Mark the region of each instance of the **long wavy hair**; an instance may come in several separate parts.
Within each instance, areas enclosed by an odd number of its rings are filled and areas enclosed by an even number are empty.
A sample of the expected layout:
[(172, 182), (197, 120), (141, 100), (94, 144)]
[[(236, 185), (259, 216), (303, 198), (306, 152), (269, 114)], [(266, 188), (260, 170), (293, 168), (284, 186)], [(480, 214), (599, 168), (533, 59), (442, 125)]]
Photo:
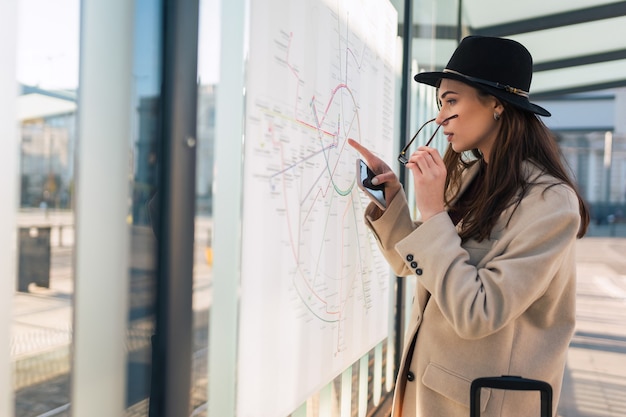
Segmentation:
[[(546, 173), (556, 178), (559, 182), (572, 188), (578, 197), (581, 221), (577, 238), (584, 237), (590, 221), (589, 211), (586, 204), (565, 168), (559, 147), (553, 134), (535, 114), (521, 110), (504, 102), (505, 109), (500, 120), (501, 127), (497, 138), (492, 147), (489, 162), (486, 166), (483, 179), (484, 185), (478, 189), (477, 193), (468, 206), (461, 226), (460, 235), (463, 240), (474, 238), (480, 241), (489, 238), (491, 231), (504, 210), (513, 205), (517, 207), (531, 185), (527, 180), (522, 169), (522, 162), (531, 161)], [(476, 149), (471, 152), (473, 159), (462, 153), (457, 153), (449, 145), (444, 156), (444, 160), (448, 173), (446, 181), (446, 190), (458, 190), (463, 170), (476, 163), (483, 163), (481, 153)], [(447, 195), (446, 204), (450, 204), (455, 195)]]

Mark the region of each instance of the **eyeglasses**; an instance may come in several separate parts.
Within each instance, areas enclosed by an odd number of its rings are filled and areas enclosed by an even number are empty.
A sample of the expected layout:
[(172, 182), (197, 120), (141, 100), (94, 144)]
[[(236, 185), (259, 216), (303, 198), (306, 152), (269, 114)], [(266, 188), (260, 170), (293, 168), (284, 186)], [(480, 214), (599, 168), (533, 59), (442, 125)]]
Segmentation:
[[(411, 139), (407, 144), (402, 150), (398, 157), (398, 161), (405, 165), (408, 163), (408, 159), (406, 153), (411, 145), (422, 130), (429, 124), (436, 120), (436, 118), (433, 118), (422, 125)], [(425, 146), (429, 146), (432, 141), (437, 133), (440, 127), (446, 122), (454, 118), (458, 117), (457, 113), (443, 120), (443, 122), (437, 126), (437, 127), (430, 138), (426, 143)]]

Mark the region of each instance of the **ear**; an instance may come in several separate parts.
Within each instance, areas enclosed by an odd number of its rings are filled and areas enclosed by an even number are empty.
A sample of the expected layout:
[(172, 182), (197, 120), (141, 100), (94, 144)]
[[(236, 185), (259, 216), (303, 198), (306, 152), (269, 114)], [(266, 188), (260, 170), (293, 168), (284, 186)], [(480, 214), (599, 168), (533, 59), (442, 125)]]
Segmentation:
[(505, 108), (501, 101), (498, 98), (494, 97), (493, 98), (494, 102), (493, 103), (493, 110), (499, 114), (501, 114), (504, 112)]

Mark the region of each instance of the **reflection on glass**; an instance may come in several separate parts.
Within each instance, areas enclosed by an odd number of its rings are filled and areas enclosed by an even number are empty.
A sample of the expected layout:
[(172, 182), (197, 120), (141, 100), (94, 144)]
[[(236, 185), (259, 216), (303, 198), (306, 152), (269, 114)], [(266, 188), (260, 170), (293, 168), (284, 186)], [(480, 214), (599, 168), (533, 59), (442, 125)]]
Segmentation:
[(158, 386), (151, 380), (152, 368), (159, 363), (153, 361), (152, 338), (156, 330), (155, 312), (157, 279), (156, 270), (157, 263), (156, 256), (157, 232), (155, 215), (150, 213), (156, 209), (154, 197), (158, 187), (159, 168), (157, 150), (160, 138), (158, 133), (161, 77), (161, 60), (162, 2), (158, 0), (137, 0), (136, 4), (135, 23), (135, 36), (133, 46), (133, 84), (131, 114), (133, 129), (129, 146), (131, 166), (130, 189), (131, 194), (128, 218), (130, 237), (129, 301), (130, 309), (128, 317), (127, 344), (128, 357), (127, 374), (127, 416), (140, 417), (150, 415), (151, 403), (158, 398), (153, 395)]
[(213, 258), (212, 243), (213, 218), (212, 211), (213, 153), (215, 117), (215, 85), (200, 85), (198, 95), (197, 133), (198, 137), (197, 160), (195, 239), (194, 250), (193, 329), (194, 338), (193, 342), (192, 373), (192, 417), (206, 416), (207, 400), (207, 381), (208, 375), (207, 360), (208, 338), (208, 326), (211, 295), (212, 267)]
[(17, 274), (15, 284), (11, 352), (14, 371), (15, 415), (19, 417), (36, 415), (69, 416), (70, 398), (70, 379), (74, 280), (73, 260), (74, 248), (74, 156), (76, 140), (76, 92), (78, 84), (78, 48), (79, 2), (75, 0), (62, 0), (53, 3), (37, 0), (19, 1), (18, 12), (17, 79), (19, 90), (17, 104), (20, 147), (19, 159), (20, 177), (17, 222)]
[(192, 386), (191, 401), (191, 417), (207, 417), (208, 363), (208, 345), (209, 317), (212, 295), (213, 251), (212, 244), (213, 222), (213, 195), (212, 191), (214, 159), (216, 92), (218, 86), (219, 50), (220, 39), (219, 0), (200, 0), (198, 70), (199, 88), (198, 92), (197, 123), (196, 198), (195, 236), (194, 251), (193, 326)]

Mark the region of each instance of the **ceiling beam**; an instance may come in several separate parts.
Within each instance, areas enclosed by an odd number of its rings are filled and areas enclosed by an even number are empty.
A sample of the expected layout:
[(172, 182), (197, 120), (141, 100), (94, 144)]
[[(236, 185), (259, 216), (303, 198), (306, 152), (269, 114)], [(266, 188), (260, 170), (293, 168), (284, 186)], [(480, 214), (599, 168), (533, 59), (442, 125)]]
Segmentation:
[(550, 61), (535, 63), (533, 66), (533, 71), (536, 72), (567, 68), (576, 66), (593, 64), (624, 59), (626, 59), (626, 49), (620, 49), (620, 50), (604, 52), (595, 54), (583, 55), (575, 57)]
[(626, 77), (625, 79), (608, 82), (598, 83), (583, 85), (578, 84), (570, 87), (561, 88), (553, 90), (547, 90), (531, 94), (531, 100), (544, 100), (561, 96), (565, 94), (569, 94), (595, 91), (606, 90), (615, 88), (626, 87)]
[(558, 28), (571, 25), (596, 21), (618, 17), (622, 16), (626, 16), (626, 0), (614, 3), (575, 10), (506, 23), (478, 28), (471, 28), (472, 34), (478, 35), (502, 37), (543, 30)]
[[(412, 30), (413, 38), (420, 38), (442, 40), (457, 40), (458, 31), (457, 26), (451, 25), (444, 25), (438, 24), (436, 25), (420, 23), (413, 25)], [(400, 23), (398, 26), (398, 33), (400, 37), (404, 32), (404, 24)]]

